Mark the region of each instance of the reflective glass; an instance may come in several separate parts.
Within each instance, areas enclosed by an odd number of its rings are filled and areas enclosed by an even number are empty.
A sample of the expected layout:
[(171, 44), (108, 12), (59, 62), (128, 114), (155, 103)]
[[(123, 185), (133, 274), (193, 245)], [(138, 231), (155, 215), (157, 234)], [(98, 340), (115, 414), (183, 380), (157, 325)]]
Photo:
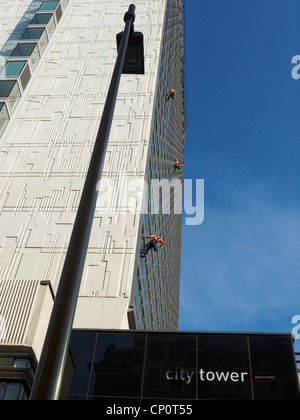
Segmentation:
[(44, 31), (45, 31), (45, 29), (40, 27), (36, 27), (38, 28), (27, 28), (23, 35), (21, 39), (39, 39)]
[(205, 399), (219, 400), (235, 398), (233, 399), (252, 400), (251, 383), (251, 377), (249, 364), (248, 343), (246, 335), (209, 334), (209, 335), (201, 334), (198, 338), (198, 399)]
[(19, 76), (21, 73), (26, 63), (25, 59), (21, 61), (8, 61), (0, 74), (1, 77), (8, 77)]
[[(9, 357), (1, 357), (0, 360), (0, 367), (9, 367), (13, 366), (14, 359)], [(3, 117), (8, 118), (8, 114), (6, 108), (5, 103), (1, 102), (3, 103), (0, 103), (0, 134), (1, 132), (1, 123), (3, 119)]]
[(253, 387), (255, 400), (269, 400), (292, 399), (300, 398), (297, 389), (298, 381), (295, 372), (295, 359), (293, 351), (292, 338), (283, 336), (266, 336), (249, 336), (249, 343), (251, 359), (251, 364), (253, 372)]
[(67, 368), (67, 381), (63, 382), (61, 391), (62, 395), (66, 394), (79, 395), (87, 395), (90, 376), (90, 372), (93, 360), (93, 356), (97, 334), (96, 332), (91, 331), (81, 332), (73, 331), (72, 334), (70, 344), (70, 356), (67, 360), (66, 366)]
[(14, 360), (14, 364), (13, 366), (17, 368), (26, 368), (30, 366), (30, 361), (28, 359), (24, 358), (17, 358)]
[(62, 399), (106, 399), (129, 398), (163, 400), (171, 399), (175, 401), (186, 400), (220, 400), (299, 399), (299, 388), (292, 339), (289, 335), (268, 335), (217, 333), (179, 333), (120, 331), (96, 331), (76, 330), (72, 332), (69, 358), (65, 371)]
[(187, 398), (196, 399), (196, 336), (191, 334), (177, 335), (179, 334), (166, 334), (154, 333), (148, 334), (147, 343), (147, 350), (145, 360), (145, 367), (143, 397), (148, 398), (174, 398), (183, 399)]
[(60, 1), (44, 1), (40, 7), (39, 10), (42, 11), (50, 11), (55, 10), (55, 9), (57, 6), (59, 2)]
[(53, 33), (56, 27), (54, 18), (52, 13), (37, 13), (33, 18), (31, 22), (29, 23), (32, 25), (47, 25), (47, 29), (49, 36), (50, 37)]
[(24, 33), (22, 37), (22, 39), (34, 39), (39, 40), (39, 41), (42, 53), (46, 47), (48, 40), (47, 34), (45, 28), (38, 27), (36, 28), (28, 28)]
[(37, 14), (35, 15), (30, 23), (31, 24), (47, 24), (53, 16), (53, 14), (51, 13), (40, 13), (42, 14)]
[(18, 102), (21, 96), (17, 81), (13, 80), (0, 80), (0, 97), (7, 97), (9, 101), (12, 110), (15, 110), (14, 109)]
[(141, 333), (126, 332), (122, 333), (108, 332), (99, 332), (98, 337), (93, 365), (91, 367), (91, 373), (89, 395), (95, 398), (104, 397), (136, 397), (140, 395), (142, 383), (142, 378), (145, 344), (145, 334)]
[(5, 392), (6, 390), (6, 382), (0, 382), (0, 401), (4, 399)]
[(16, 81), (14, 80), (0, 80), (0, 97), (7, 98), (11, 92), (13, 88), (16, 83)]
[(20, 56), (27, 57), (31, 57), (32, 67), (35, 68), (40, 58), (40, 53), (39, 55), (38, 47), (36, 43), (19, 43), (14, 50), (11, 55), (13, 57)]
[(18, 400), (19, 398), (20, 393), (23, 387), (21, 383), (17, 382), (11, 382), (7, 384), (7, 387), (5, 395), (4, 400)]
[(15, 82), (10, 93), (8, 97), (11, 109), (14, 110), (20, 99), (21, 95), (21, 93), (17, 82)]

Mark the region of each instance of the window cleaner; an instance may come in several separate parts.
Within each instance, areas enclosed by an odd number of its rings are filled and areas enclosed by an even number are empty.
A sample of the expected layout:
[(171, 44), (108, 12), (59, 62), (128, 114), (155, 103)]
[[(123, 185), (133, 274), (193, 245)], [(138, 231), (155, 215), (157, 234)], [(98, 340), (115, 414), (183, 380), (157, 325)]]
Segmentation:
[(174, 171), (175, 173), (176, 169), (180, 170), (180, 163), (178, 159), (173, 159), (175, 160)]
[[(142, 250), (141, 253), (141, 257), (143, 258), (146, 256), (150, 249), (153, 249), (154, 251), (158, 251), (158, 249), (164, 245), (164, 243), (163, 239), (156, 235), (150, 235), (148, 236), (142, 236), (142, 239), (148, 238), (151, 240), (146, 244), (144, 245)], [(157, 246), (160, 245), (159, 247)]]
[(170, 98), (174, 99), (176, 92), (176, 90), (175, 89), (171, 89), (168, 95), (167, 96), (167, 100), (171, 99)]

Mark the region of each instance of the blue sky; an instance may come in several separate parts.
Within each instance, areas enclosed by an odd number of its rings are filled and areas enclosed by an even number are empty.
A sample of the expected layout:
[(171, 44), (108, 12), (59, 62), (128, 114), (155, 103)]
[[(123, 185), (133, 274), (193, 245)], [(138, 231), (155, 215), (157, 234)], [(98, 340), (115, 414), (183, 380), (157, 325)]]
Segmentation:
[[(205, 179), (204, 222), (198, 226), (183, 226), (181, 275), (180, 330), (224, 331), (290, 332), (294, 326), (291, 322), (294, 315), (300, 314), (300, 131), (300, 81), (292, 78), (292, 57), (300, 54), (300, 0), (186, 0), (187, 115), (186, 145), (184, 163), (184, 179)], [(300, 352), (300, 338), (294, 342), (296, 350)]]

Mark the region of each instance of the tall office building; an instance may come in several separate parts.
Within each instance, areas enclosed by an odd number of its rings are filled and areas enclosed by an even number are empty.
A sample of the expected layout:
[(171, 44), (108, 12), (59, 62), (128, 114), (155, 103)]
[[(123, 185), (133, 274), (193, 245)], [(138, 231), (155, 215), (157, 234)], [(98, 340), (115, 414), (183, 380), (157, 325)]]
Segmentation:
[[(39, 359), (77, 210), (117, 54), (116, 34), (124, 30), (123, 17), (130, 3), (124, 0), (0, 0), (0, 311), (0, 360), (9, 355), (12, 367), (24, 362), (24, 357), (33, 361)], [(176, 330), (178, 326), (181, 231), (180, 196), (178, 186), (183, 181), (182, 170), (174, 170), (174, 158), (183, 161), (185, 124), (183, 18), (182, 0), (136, 0), (135, 30), (144, 34), (145, 74), (137, 75), (123, 74), (121, 79), (99, 193), (74, 322), (74, 328)], [(150, 251), (146, 258), (140, 258), (140, 250), (144, 242), (141, 236), (155, 233), (164, 239), (165, 244), (158, 252)], [(173, 88), (177, 89), (175, 99), (166, 100), (166, 94)], [(159, 180), (165, 189), (157, 188)]]

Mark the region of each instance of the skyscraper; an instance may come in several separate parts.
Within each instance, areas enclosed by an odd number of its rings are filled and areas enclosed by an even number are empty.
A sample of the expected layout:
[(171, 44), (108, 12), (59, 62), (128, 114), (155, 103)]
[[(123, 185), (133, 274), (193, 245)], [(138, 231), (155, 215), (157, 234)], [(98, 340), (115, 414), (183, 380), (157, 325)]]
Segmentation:
[[(2, 15), (0, 22), (0, 228), (0, 350), (15, 360), (18, 352), (38, 361), (88, 167), (116, 56), (116, 34), (123, 30), (123, 17), (129, 4), (123, 0), (96, 0), (24, 1), (0, 0)], [(97, 204), (74, 322), (76, 328), (95, 328), (176, 330), (178, 325), (180, 255), (181, 239), (181, 214), (173, 208), (180, 207), (180, 194), (176, 194), (176, 188), (183, 180), (183, 168), (174, 170), (174, 158), (183, 162), (185, 121), (183, 21), (182, 0), (137, 0), (135, 29), (144, 33), (145, 75), (122, 75)], [(139, 257), (144, 241), (142, 235), (158, 234), (166, 244), (156, 252), (152, 251), (144, 258)], [(175, 99), (165, 97), (171, 89), (176, 89)]]

